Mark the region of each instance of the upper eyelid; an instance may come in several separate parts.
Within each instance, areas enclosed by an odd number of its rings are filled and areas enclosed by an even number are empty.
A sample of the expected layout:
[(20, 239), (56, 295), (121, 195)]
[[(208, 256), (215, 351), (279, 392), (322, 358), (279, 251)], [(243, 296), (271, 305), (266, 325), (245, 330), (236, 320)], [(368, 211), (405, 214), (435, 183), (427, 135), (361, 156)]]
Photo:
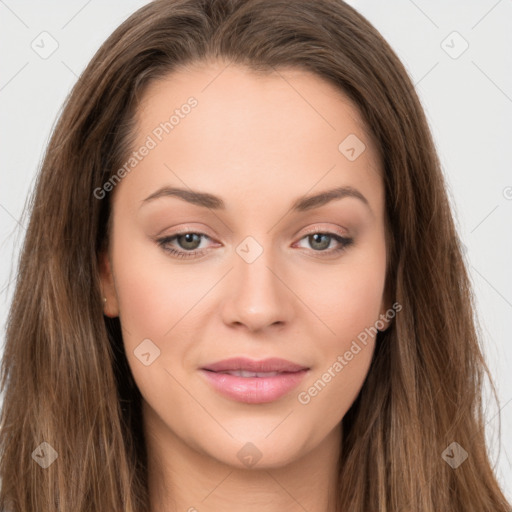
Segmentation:
[[(302, 234), (298, 240), (301, 240), (311, 234), (319, 233), (322, 234), (326, 234), (332, 236), (337, 236), (341, 238), (346, 239), (351, 238), (350, 235), (341, 233), (332, 228), (312, 227), (314, 228), (308, 228), (308, 230)], [(204, 232), (200, 230), (196, 230), (188, 228), (186, 228), (171, 234), (158, 237), (158, 241), (167, 240), (173, 240), (179, 236), (187, 234), (196, 234), (209, 239), (215, 242), (215, 238)], [(195, 250), (201, 250), (200, 248)]]
[[(311, 227), (306, 228), (305, 235), (311, 232), (333, 233), (345, 237), (349, 237), (351, 236), (348, 228), (344, 227), (338, 227), (338, 229), (331, 227), (322, 227), (320, 223)], [(161, 238), (171, 237), (183, 234), (192, 233), (200, 234), (208, 237), (213, 240), (215, 237), (210, 235), (204, 228), (200, 228), (196, 229), (191, 226), (186, 225), (182, 228), (179, 228), (179, 230), (169, 235), (162, 235)], [(294, 237), (298, 235), (304, 228), (300, 228), (302, 229), (295, 231)], [(332, 223), (326, 223), (329, 224), (334, 224)]]

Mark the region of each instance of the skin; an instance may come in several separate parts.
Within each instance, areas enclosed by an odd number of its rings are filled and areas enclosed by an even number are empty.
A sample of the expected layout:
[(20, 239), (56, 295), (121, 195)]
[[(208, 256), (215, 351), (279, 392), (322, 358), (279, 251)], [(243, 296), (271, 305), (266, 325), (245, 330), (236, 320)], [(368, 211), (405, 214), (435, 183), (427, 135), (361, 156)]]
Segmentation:
[[(342, 419), (356, 397), (366, 377), (374, 348), (374, 337), (306, 405), (299, 402), (298, 393), (309, 389), (350, 346), (360, 333), (371, 326), (392, 306), (385, 298), (386, 243), (385, 230), (385, 199), (379, 159), (356, 108), (339, 90), (316, 75), (296, 69), (282, 69), (268, 75), (257, 75), (245, 68), (218, 61), (183, 68), (148, 86), (139, 105), (135, 148), (139, 148), (156, 127), (193, 95), (199, 103), (112, 191), (113, 229), (108, 251), (101, 256), (101, 286), (106, 298), (105, 315), (120, 317), (128, 361), (143, 398), (143, 415), (149, 458), (148, 472), (152, 511), (188, 511), (334, 511)], [(258, 360), (278, 356), (311, 368), (298, 387), (275, 402), (245, 405), (216, 392), (198, 370), (207, 364), (236, 355)], [(172, 196), (142, 202), (164, 184), (219, 195), (227, 205), (224, 211), (194, 205)], [(366, 197), (369, 207), (356, 197), (345, 197), (304, 212), (290, 212), (294, 199), (343, 185), (354, 187)], [(192, 241), (177, 237), (167, 245), (179, 251), (201, 250), (204, 254), (184, 260), (170, 255), (154, 240), (181, 230), (208, 235)], [(351, 133), (367, 145), (358, 158), (351, 162), (337, 147)], [(146, 367), (133, 352), (145, 338), (159, 348), (160, 355)], [(249, 264), (235, 249), (250, 235), (264, 252)], [(334, 238), (316, 241), (307, 234), (308, 229), (353, 238), (353, 243), (337, 254), (332, 251), (341, 245)], [(242, 447), (262, 456), (252, 467), (236, 455)]]

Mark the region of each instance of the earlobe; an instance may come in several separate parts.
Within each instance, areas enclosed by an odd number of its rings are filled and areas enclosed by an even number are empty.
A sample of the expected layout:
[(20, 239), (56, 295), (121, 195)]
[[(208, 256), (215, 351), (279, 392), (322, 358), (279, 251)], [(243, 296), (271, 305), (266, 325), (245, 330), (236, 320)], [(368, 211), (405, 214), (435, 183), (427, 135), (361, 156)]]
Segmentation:
[(113, 318), (119, 316), (119, 310), (116, 290), (113, 276), (112, 267), (108, 251), (103, 251), (99, 256), (100, 290), (101, 288), (101, 302), (103, 309), (104, 315)]
[(390, 308), (386, 308), (388, 309), (382, 309), (380, 313), (379, 318), (376, 324), (379, 331), (382, 332), (386, 331), (389, 327), (391, 323), (391, 319), (389, 318), (388, 313)]
[(389, 291), (386, 286), (385, 294), (384, 292), (379, 316), (379, 318), (376, 324), (379, 331), (382, 332), (386, 331), (389, 327), (391, 323), (394, 316), (394, 310), (392, 307), (392, 302), (389, 296)]

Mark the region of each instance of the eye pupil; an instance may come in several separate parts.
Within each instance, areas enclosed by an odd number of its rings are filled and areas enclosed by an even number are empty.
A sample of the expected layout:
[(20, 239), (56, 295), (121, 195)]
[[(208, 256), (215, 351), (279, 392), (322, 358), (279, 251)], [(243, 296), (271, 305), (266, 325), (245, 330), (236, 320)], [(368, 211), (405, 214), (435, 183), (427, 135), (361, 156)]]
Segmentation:
[[(200, 239), (198, 234), (196, 233), (185, 233), (187, 234), (179, 235), (178, 240), (181, 246), (184, 248), (193, 250), (197, 248), (197, 247), (200, 243)], [(193, 246), (189, 246), (190, 243)], [(195, 236), (195, 241), (194, 239)]]
[[(317, 242), (321, 246), (316, 248), (318, 249), (325, 249), (329, 247), (330, 239), (330, 235), (321, 233), (317, 233), (310, 235), (310, 239), (313, 239), (312, 246), (314, 249)], [(327, 238), (327, 243), (325, 243), (325, 239), (323, 243), (319, 240), (324, 236), (326, 240)]]

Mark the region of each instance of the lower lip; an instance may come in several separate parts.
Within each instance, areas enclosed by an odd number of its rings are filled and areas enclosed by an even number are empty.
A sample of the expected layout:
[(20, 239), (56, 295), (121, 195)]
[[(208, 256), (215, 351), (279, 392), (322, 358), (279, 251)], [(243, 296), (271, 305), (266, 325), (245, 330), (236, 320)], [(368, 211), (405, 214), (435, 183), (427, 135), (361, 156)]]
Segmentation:
[(288, 393), (300, 383), (309, 370), (304, 370), (296, 372), (284, 373), (275, 376), (267, 377), (241, 377), (228, 374), (214, 372), (202, 369), (202, 373), (217, 391), (231, 399), (241, 402), (252, 404), (271, 402), (277, 400)]

